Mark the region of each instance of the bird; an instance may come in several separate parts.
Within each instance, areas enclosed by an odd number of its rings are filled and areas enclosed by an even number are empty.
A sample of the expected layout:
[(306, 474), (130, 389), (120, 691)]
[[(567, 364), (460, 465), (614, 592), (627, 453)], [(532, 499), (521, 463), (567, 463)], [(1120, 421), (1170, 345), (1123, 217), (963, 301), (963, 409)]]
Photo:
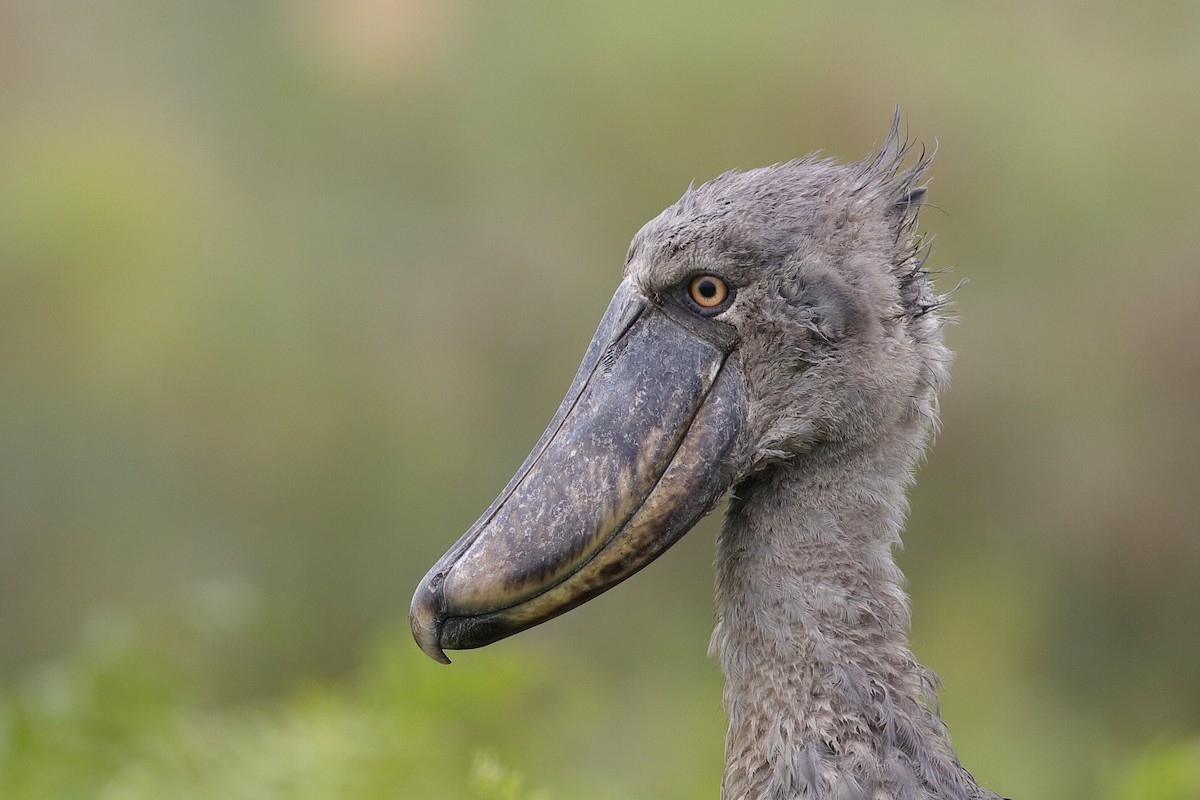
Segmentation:
[(633, 236), (619, 285), (561, 405), (525, 462), (483, 516), (432, 566), (415, 591), (409, 617), (415, 641), (432, 658), (449, 664), (445, 650), (481, 647), (571, 610), (643, 568), (728, 496), (715, 559), (716, 623), (709, 647), (726, 676), (723, 700), (728, 718), (721, 800), (924, 800), (997, 800), (961, 765), (939, 713), (936, 675), (916, 661), (909, 643), (910, 606), (894, 556), (907, 512), (906, 490), (938, 424), (939, 392), (947, 384), (952, 354), (943, 341), (947, 296), (938, 293), (927, 263), (930, 242), (917, 229), (933, 155), (901, 133), (898, 112), (881, 147), (865, 160), (842, 164), (817, 154), (748, 171), (729, 171), (689, 190)]

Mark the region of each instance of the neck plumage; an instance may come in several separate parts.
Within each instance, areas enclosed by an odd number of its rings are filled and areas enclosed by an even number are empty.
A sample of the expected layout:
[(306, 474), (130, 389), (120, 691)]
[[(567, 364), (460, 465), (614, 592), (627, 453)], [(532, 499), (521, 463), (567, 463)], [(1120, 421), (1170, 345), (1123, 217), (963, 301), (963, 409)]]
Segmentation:
[(917, 663), (908, 646), (909, 609), (892, 550), (898, 543), (905, 508), (904, 487), (911, 471), (912, 453), (851, 453), (820, 449), (773, 468), (736, 488), (717, 548), (717, 625), (712, 642), (726, 676), (725, 702), (730, 719), (722, 800), (789, 800), (793, 798), (986, 797), (959, 764), (934, 709), (934, 677)]

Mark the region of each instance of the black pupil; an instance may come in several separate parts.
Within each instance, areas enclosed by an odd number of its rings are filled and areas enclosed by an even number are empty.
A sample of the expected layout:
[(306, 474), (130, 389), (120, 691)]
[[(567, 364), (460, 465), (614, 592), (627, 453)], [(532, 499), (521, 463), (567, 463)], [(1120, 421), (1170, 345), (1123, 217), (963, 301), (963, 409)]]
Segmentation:
[(698, 286), (698, 291), (704, 298), (709, 299), (713, 298), (717, 293), (717, 288), (715, 283), (711, 280), (706, 279), (700, 282)]

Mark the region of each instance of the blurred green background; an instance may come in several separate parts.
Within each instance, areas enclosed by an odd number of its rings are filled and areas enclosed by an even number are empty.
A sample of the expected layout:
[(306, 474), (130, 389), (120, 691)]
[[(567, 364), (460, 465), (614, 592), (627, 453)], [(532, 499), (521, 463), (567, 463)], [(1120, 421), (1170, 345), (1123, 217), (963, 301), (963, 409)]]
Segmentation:
[(894, 6), (849, 2), (468, 2), (464, 0), (304, 0), (292, 3), (11, 0), (0, 4), (0, 798), (268, 797), (716, 798), (724, 730), (719, 669), (705, 654), (712, 619), (712, 518), (641, 575), (567, 617), (439, 667), (409, 641), (405, 616), (414, 583), (501, 489), (554, 411), (615, 285), (630, 236), (693, 181), (813, 152), (854, 161), (880, 143), (897, 104), (913, 137), (939, 149), (923, 229), (937, 236), (932, 265), (971, 280), (956, 296), (954, 387), (944, 396), (943, 429), (917, 484), (901, 562), (911, 581), (916, 655), (943, 677), (942, 707), (963, 760), (985, 784), (1016, 798), (1200, 798), (1200, 156), (1200, 4), (1193, 2), (963, 4), (925, 0)]

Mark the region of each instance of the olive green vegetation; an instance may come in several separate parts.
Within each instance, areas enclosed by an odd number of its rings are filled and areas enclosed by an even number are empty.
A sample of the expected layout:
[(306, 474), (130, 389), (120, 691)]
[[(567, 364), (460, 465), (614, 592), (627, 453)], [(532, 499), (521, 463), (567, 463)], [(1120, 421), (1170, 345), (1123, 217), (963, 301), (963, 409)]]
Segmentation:
[(958, 355), (938, 443), (919, 479), (901, 561), (912, 582), (916, 654), (943, 677), (942, 706), (963, 759), (985, 784), (1014, 797), (1165, 799), (1200, 797), (1200, 421), (1200, 157), (1200, 5), (1191, 2), (983, 5), (920, 0), (893, 8), (858, 3), (488, 3), (459, 0), (156, 3), (23, 0), (0, 7), (0, 798), (274, 797), (716, 798), (722, 748), (721, 675), (704, 653), (711, 622), (712, 519), (630, 583), (553, 623), (440, 667), (415, 650), (403, 622), (414, 583), (500, 489), (549, 419), (613, 290), (629, 237), (693, 181), (818, 150), (847, 161), (878, 144), (897, 104), (913, 136), (939, 149), (924, 223), (945, 290), (967, 277), (948, 336)]

